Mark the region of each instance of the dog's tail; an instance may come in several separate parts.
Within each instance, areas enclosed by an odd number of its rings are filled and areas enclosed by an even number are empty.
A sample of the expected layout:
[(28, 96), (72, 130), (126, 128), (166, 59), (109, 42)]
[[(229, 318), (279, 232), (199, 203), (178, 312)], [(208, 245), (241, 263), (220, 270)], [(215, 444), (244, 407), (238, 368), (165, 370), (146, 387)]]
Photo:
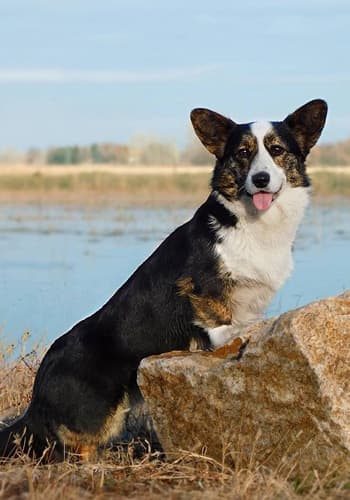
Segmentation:
[(27, 424), (26, 414), (25, 413), (13, 421), (8, 425), (0, 429), (0, 458), (9, 458), (14, 456), (21, 450), (30, 448), (30, 436), (28, 431)]

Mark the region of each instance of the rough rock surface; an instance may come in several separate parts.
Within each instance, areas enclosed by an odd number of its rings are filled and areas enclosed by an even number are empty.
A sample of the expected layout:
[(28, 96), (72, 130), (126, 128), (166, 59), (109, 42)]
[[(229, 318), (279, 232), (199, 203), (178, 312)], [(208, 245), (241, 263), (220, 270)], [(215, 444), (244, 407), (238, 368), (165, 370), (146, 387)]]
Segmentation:
[(248, 465), (253, 461), (274, 467), (295, 467), (294, 472), (312, 469), (325, 470), (337, 464), (343, 464), (350, 459), (350, 291), (338, 297), (322, 300), (255, 325), (243, 333), (250, 340), (240, 359), (236, 359), (241, 341), (237, 339), (227, 346), (211, 353), (172, 353), (143, 359), (139, 371), (138, 382), (151, 413), (160, 442), (167, 453), (189, 450), (197, 452), (204, 452), (218, 460)]

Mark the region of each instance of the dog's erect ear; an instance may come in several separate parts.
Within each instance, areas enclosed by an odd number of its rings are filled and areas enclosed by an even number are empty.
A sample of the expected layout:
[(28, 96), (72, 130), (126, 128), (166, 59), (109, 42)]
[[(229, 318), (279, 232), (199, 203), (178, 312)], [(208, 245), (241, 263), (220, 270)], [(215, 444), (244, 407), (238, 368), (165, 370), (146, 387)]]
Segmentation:
[(236, 125), (233, 121), (211, 110), (201, 108), (197, 108), (191, 111), (191, 121), (194, 129), (198, 137), (209, 152), (216, 156), (219, 159), (223, 157), (227, 141), (230, 133)]
[(310, 150), (316, 143), (321, 133), (324, 126), (327, 114), (327, 104), (324, 100), (316, 99), (307, 103), (288, 116), (284, 121), (292, 133), (302, 152), (306, 157)]

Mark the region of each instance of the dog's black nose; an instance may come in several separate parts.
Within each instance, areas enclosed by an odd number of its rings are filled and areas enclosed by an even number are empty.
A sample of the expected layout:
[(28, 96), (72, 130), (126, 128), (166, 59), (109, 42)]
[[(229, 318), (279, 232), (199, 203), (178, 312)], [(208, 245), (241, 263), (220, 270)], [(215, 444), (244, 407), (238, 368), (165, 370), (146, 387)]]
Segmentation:
[(257, 173), (252, 176), (252, 181), (255, 186), (259, 188), (263, 188), (267, 186), (269, 184), (270, 180), (270, 175), (266, 172), (262, 171)]

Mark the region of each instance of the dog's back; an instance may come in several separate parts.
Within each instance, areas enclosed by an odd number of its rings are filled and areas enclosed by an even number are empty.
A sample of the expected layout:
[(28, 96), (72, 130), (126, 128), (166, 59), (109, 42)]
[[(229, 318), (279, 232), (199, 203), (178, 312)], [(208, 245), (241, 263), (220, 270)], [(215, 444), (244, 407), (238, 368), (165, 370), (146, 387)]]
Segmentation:
[(191, 220), (174, 231), (99, 311), (80, 322), (53, 344), (42, 361), (35, 380), (31, 403), (24, 417), (0, 432), (0, 455), (12, 455), (15, 449), (14, 433), (27, 450), (32, 449), (39, 456), (48, 444), (55, 443), (56, 453), (62, 456), (67, 449), (86, 456), (120, 431), (128, 404), (128, 391), (135, 384), (137, 368), (141, 359), (147, 356), (172, 350), (189, 349), (193, 344), (202, 349), (210, 349), (220, 345), (239, 333), (242, 327), (259, 317), (275, 292), (290, 273), (292, 266), (291, 250), (297, 228), (308, 200), (309, 181), (303, 162), (322, 131), (326, 115), (326, 104), (320, 99), (307, 104), (280, 122), (237, 125), (231, 120), (209, 110), (195, 109), (191, 116), (196, 133), (207, 148), (217, 158), (210, 195)]

